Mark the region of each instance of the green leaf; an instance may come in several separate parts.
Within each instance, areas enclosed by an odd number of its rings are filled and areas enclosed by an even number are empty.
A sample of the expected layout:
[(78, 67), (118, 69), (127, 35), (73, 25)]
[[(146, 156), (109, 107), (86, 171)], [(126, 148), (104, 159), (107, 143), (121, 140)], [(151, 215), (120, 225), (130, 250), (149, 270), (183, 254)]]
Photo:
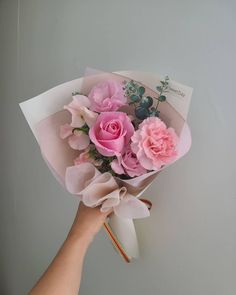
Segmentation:
[(150, 96), (146, 96), (148, 97), (143, 97), (140, 102), (140, 106), (148, 108), (152, 106), (153, 104), (153, 98)]
[(146, 119), (149, 115), (149, 110), (146, 108), (140, 106), (135, 109), (135, 114), (138, 119), (142, 120)]
[(141, 95), (142, 96), (145, 92), (145, 88), (142, 86), (140, 86), (138, 90), (140, 96)]
[(130, 99), (131, 99), (132, 102), (136, 102), (139, 101), (140, 97), (136, 95), (131, 95)]
[(161, 92), (162, 91), (162, 87), (160, 86), (158, 86), (156, 87), (157, 91)]
[(166, 100), (166, 96), (162, 95), (157, 99), (161, 102), (164, 102)]

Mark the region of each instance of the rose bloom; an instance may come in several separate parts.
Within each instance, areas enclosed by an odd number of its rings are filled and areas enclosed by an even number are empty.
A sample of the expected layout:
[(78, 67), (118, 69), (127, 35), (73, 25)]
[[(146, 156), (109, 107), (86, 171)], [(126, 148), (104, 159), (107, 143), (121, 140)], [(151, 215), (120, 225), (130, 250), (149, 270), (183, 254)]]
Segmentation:
[(167, 128), (163, 121), (156, 117), (151, 117), (146, 119), (139, 125), (139, 129), (135, 132), (131, 139), (132, 143), (131, 144), (132, 151), (136, 154), (139, 161), (142, 166), (148, 170), (159, 170), (164, 165), (171, 163), (175, 159), (177, 154), (176, 147), (178, 140), (178, 138), (173, 128)]
[(128, 146), (125, 151), (120, 160), (117, 159), (113, 160), (111, 164), (111, 168), (114, 169), (112, 170), (118, 174), (126, 174), (130, 176), (131, 177), (139, 176), (147, 172), (146, 169), (141, 166), (137, 158), (135, 153), (133, 153), (130, 147), (131, 146)]
[(120, 156), (123, 152), (125, 147), (129, 143), (130, 139), (134, 132), (134, 128), (129, 117), (125, 113), (121, 112), (104, 112), (99, 115), (96, 120), (95, 124), (90, 128), (89, 132), (89, 136), (91, 140), (95, 145), (99, 153), (105, 156)]
[(100, 83), (94, 86), (90, 92), (88, 96), (89, 99), (91, 103), (90, 110), (98, 112), (117, 111), (119, 108), (127, 103), (127, 98), (125, 97), (123, 87), (121, 83), (114, 80), (109, 80)]

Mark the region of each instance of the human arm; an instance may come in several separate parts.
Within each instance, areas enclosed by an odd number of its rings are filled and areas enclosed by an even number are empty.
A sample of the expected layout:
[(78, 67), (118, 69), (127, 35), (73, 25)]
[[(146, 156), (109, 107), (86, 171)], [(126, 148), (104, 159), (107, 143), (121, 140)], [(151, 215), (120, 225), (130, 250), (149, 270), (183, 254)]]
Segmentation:
[(77, 295), (79, 290), (82, 270), (84, 258), (88, 248), (94, 237), (100, 229), (105, 221), (107, 216), (110, 212), (102, 214), (99, 208), (92, 208), (86, 207), (81, 201), (74, 221), (74, 222), (66, 239), (58, 253), (43, 275), (28, 295)]

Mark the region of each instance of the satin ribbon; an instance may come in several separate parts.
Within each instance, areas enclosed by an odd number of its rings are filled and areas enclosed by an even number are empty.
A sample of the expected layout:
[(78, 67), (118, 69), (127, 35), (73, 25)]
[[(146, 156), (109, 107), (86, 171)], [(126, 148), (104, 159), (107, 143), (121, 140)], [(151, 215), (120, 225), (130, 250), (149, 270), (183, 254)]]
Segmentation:
[(90, 163), (83, 163), (79, 165), (68, 167), (66, 171), (65, 182), (68, 191), (81, 197), (84, 204), (89, 207), (95, 207), (100, 206), (100, 210), (103, 212), (107, 212), (113, 210), (115, 215), (121, 218), (128, 219), (142, 218), (147, 217), (150, 215), (149, 211), (144, 203), (134, 195), (130, 193), (127, 187), (123, 184), (118, 184), (113, 176), (109, 172), (102, 173)]

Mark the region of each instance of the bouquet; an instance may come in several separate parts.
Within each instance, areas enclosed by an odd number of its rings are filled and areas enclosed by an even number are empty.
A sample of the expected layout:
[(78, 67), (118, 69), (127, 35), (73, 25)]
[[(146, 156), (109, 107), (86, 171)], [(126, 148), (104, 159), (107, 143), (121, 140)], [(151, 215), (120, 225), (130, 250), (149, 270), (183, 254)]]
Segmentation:
[(139, 198), (161, 170), (174, 162), (187, 153), (191, 144), (191, 136), (186, 121), (187, 114), (192, 93), (192, 89), (171, 80), (167, 77), (160, 79), (154, 75), (137, 72), (107, 73), (87, 69), (83, 78), (71, 81), (56, 87), (34, 98), (20, 104), (23, 112), (39, 144), (43, 157), (51, 170), (60, 183), (72, 194), (78, 196), (85, 205), (91, 207), (99, 206), (101, 211), (105, 212), (112, 209), (114, 213), (104, 226), (115, 247), (128, 263), (132, 257), (138, 257), (138, 244), (133, 219), (146, 217), (150, 215), (151, 201)]

